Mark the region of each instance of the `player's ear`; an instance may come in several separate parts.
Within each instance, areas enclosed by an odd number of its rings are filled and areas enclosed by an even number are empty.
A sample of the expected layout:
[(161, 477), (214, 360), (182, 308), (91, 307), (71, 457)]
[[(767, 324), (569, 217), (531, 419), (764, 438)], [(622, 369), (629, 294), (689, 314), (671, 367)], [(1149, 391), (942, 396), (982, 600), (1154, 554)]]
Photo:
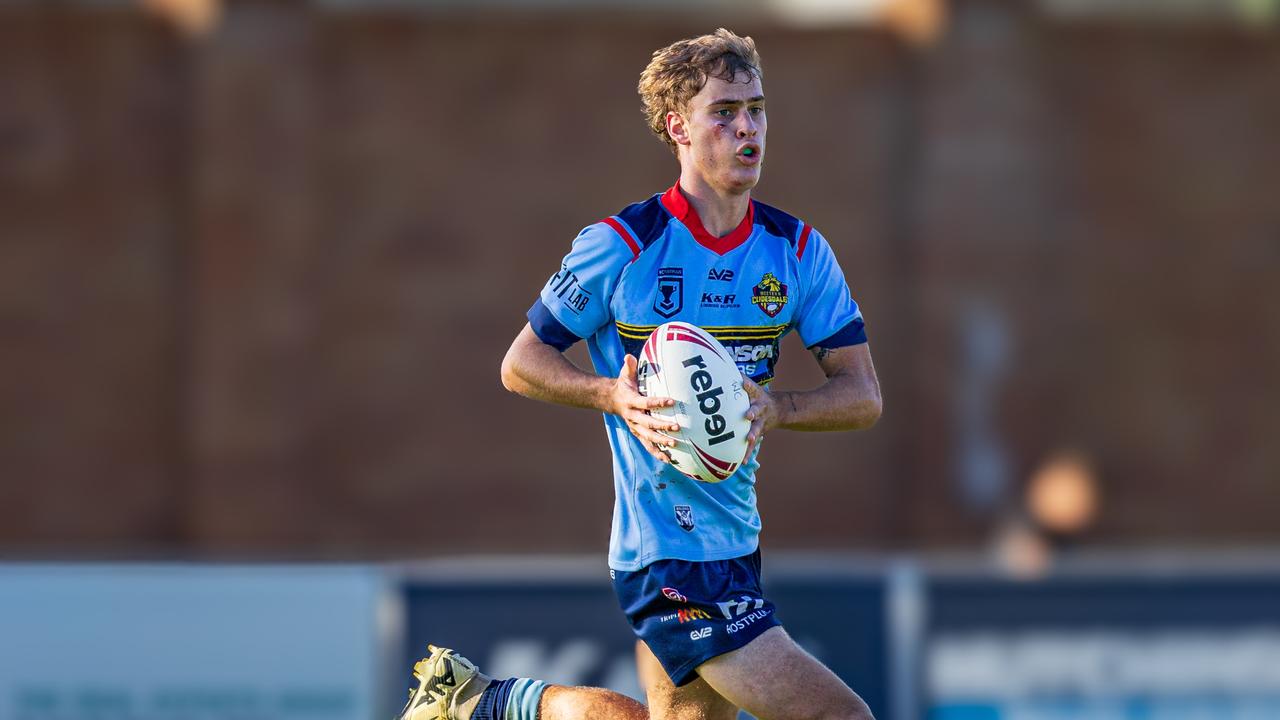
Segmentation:
[(666, 122), (667, 132), (678, 145), (690, 145), (688, 128), (682, 115), (675, 111), (669, 111), (666, 115)]

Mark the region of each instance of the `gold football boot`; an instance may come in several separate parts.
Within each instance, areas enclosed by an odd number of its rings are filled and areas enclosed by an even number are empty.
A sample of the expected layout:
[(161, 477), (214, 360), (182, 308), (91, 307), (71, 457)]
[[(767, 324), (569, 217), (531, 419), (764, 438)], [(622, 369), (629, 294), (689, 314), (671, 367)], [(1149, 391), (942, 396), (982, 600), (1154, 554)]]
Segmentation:
[(413, 674), (420, 682), (418, 688), (410, 690), (408, 703), (396, 720), (469, 720), (481, 694), (492, 680), (481, 673), (473, 663), (449, 649), (428, 645), (429, 656), (420, 660), (414, 665)]

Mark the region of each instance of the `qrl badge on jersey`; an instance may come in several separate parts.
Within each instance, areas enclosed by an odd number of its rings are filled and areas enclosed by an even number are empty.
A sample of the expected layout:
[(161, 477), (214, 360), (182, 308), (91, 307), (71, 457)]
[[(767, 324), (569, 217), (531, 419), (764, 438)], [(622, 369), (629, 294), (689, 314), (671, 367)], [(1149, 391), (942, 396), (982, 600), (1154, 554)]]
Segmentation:
[(776, 317), (781, 311), (788, 301), (788, 290), (787, 285), (780, 282), (772, 272), (764, 273), (760, 283), (753, 287), (752, 302), (770, 317)]
[(663, 267), (658, 270), (657, 291), (652, 309), (663, 318), (670, 318), (681, 311), (683, 307), (683, 269), (676, 267)]

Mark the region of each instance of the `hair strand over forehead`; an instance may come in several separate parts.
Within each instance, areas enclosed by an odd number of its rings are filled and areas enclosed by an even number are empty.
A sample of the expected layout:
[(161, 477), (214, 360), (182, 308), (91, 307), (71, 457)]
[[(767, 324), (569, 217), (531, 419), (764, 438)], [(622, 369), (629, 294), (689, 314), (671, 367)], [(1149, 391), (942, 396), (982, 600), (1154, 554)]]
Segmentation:
[(760, 58), (752, 38), (739, 36), (723, 27), (713, 33), (678, 41), (653, 53), (652, 59), (641, 75), (638, 88), (643, 104), (643, 111), (652, 133), (668, 144), (674, 153), (676, 145), (666, 129), (666, 117), (669, 112), (684, 112), (691, 99), (701, 91), (709, 78), (714, 77), (733, 83), (743, 75), (752, 78), (762, 78)]

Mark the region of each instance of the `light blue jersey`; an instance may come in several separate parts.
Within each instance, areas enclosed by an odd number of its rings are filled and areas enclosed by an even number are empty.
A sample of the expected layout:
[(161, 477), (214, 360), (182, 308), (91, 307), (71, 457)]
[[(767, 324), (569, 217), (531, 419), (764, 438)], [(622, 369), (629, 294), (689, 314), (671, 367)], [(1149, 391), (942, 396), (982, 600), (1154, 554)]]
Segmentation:
[[(867, 342), (862, 317), (828, 242), (805, 222), (754, 200), (740, 226), (721, 239), (706, 232), (678, 185), (584, 229), (527, 314), (532, 327), (542, 341), (562, 351), (585, 338), (597, 374), (618, 376), (626, 354), (637, 355), (651, 332), (661, 323), (676, 319), (702, 327), (720, 340), (735, 356), (741, 371), (763, 386), (772, 380), (782, 337), (794, 328), (807, 347), (835, 348)], [(727, 480), (714, 484), (695, 481), (653, 458), (617, 415), (604, 415), (612, 453), (616, 495), (608, 564), (615, 570), (634, 571), (660, 559), (706, 561), (736, 558), (756, 551), (761, 525), (754, 486), (758, 463), (753, 455)]]

